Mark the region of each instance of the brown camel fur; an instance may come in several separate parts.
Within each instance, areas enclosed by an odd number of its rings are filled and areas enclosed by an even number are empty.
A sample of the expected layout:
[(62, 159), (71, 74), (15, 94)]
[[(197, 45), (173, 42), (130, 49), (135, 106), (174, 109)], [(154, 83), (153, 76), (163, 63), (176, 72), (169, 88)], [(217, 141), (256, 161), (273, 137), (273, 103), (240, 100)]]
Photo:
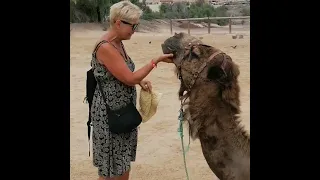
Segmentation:
[[(218, 54), (209, 60), (210, 56), (220, 50), (216, 48), (206, 45), (196, 38), (184, 33), (180, 33), (168, 38), (162, 45), (163, 53), (174, 53), (173, 61), (177, 68), (176, 71), (177, 75), (181, 77), (181, 83), (179, 93), (180, 100), (183, 96), (185, 91), (189, 91), (189, 96), (188, 107), (185, 111), (185, 115), (184, 119), (188, 122), (192, 140), (199, 138), (201, 145), (203, 154), (210, 168), (217, 177), (221, 180), (250, 180), (250, 136), (240, 124), (239, 116), (240, 112), (240, 103), (239, 96), (240, 88), (238, 84), (239, 68), (226, 53)], [(197, 77), (196, 73), (206, 61), (206, 65)]]

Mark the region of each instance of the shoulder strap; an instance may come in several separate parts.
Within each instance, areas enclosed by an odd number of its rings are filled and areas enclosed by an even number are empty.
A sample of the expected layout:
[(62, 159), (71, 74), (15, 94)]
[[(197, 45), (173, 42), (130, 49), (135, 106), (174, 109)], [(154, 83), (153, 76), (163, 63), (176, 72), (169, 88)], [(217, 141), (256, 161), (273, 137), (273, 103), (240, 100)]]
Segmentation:
[(92, 54), (94, 58), (95, 57), (96, 59), (96, 53), (101, 45), (105, 43), (110, 43), (108, 41), (104, 40), (103, 40), (99, 42), (96, 46)]
[[(101, 84), (98, 79), (96, 79), (98, 86), (98, 87), (100, 91), (104, 101), (105, 101), (105, 104), (108, 112), (109, 110), (109, 113), (111, 109), (110, 108), (107, 103), (107, 100), (103, 91), (103, 89), (101, 85)], [(92, 54), (95, 58), (96, 57), (96, 53), (98, 49), (101, 45), (105, 43), (109, 43), (109, 41), (103, 40), (102, 41), (98, 43)], [(133, 96), (131, 96), (130, 100), (133, 101)], [(112, 45), (117, 49), (111, 42), (110, 44)], [(123, 46), (122, 42), (121, 45)]]
[(131, 59), (130, 58), (127, 53), (122, 42), (121, 41), (121, 46), (125, 54), (127, 60)]
[(98, 87), (102, 96), (104, 101), (105, 101), (105, 105), (106, 105), (107, 112), (110, 112), (111, 109), (110, 108), (108, 104), (107, 105), (107, 100), (103, 91), (103, 89), (100, 82), (97, 80)]

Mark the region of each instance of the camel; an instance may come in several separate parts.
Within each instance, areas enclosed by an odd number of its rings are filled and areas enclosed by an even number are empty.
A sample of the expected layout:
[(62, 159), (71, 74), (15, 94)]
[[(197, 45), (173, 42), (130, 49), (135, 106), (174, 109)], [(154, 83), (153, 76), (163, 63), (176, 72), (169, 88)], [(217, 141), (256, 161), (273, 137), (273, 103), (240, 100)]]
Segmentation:
[(162, 45), (161, 44), (163, 53), (174, 53), (173, 62), (176, 67), (175, 72), (180, 80), (180, 88), (178, 94), (180, 100), (184, 100), (188, 98), (187, 107), (184, 112), (184, 121), (188, 122), (190, 135), (193, 140), (198, 139), (200, 140), (202, 152), (212, 172), (221, 180), (250, 180), (250, 138), (249, 134), (240, 123), (239, 115), (240, 113), (240, 101), (239, 97), (240, 89), (238, 82), (238, 77), (240, 73), (238, 65), (233, 62), (231, 57), (218, 49), (204, 44), (198, 39), (185, 33), (175, 33), (175, 35), (166, 39)]

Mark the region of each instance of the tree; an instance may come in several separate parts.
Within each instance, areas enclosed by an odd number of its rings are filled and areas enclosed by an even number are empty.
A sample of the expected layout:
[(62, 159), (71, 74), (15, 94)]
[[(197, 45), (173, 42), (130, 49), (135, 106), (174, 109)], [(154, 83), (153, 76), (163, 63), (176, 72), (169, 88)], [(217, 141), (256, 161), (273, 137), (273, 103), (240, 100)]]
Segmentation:
[(197, 0), (196, 3), (198, 6), (201, 6), (205, 4), (205, 0)]

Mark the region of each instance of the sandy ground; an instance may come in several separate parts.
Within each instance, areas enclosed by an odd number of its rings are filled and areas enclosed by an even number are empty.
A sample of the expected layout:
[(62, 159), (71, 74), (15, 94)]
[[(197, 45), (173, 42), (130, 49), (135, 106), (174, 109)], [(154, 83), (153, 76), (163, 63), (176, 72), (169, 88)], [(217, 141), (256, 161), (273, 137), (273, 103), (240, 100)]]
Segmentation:
[[(178, 80), (173, 72), (173, 65), (163, 64), (158, 64), (158, 68), (152, 71), (147, 78), (152, 81), (154, 90), (164, 93), (159, 105), (157, 114), (149, 121), (141, 125), (139, 133), (137, 157), (136, 161), (132, 165), (132, 169), (130, 177), (131, 180), (179, 180), (186, 179), (181, 148), (181, 142), (177, 131), (178, 125), (178, 118), (179, 103), (177, 95), (179, 84)], [(85, 95), (85, 81), (86, 71), (90, 68), (91, 52), (96, 41), (105, 32), (97, 30), (75, 30), (71, 32), (70, 57), (71, 64), (70, 85), (70, 100), (71, 104), (70, 121), (71, 132), (70, 141), (70, 162), (71, 180), (97, 180), (97, 170), (92, 164), (92, 157), (88, 156), (87, 125), (88, 105), (83, 103)], [(204, 33), (191, 31), (197, 37), (203, 37), (202, 41), (208, 44), (219, 48), (229, 54), (240, 67), (241, 104), (243, 123), (248, 131), (250, 130), (250, 31), (241, 31), (245, 34), (244, 39), (232, 39), (227, 29), (222, 33), (204, 34), (207, 30), (203, 30)], [(124, 41), (127, 51), (136, 63), (136, 68), (138, 69), (150, 61), (151, 58), (156, 57), (161, 54), (160, 44), (171, 34), (165, 33), (135, 33), (130, 41)], [(207, 165), (201, 151), (199, 141), (192, 141), (190, 145), (190, 149), (187, 155), (187, 163), (190, 180), (208, 180), (217, 179), (213, 174)], [(187, 133), (185, 139), (185, 145), (188, 141)], [(236, 49), (231, 48), (235, 45), (237, 45)], [(138, 95), (140, 90), (137, 85)]]

